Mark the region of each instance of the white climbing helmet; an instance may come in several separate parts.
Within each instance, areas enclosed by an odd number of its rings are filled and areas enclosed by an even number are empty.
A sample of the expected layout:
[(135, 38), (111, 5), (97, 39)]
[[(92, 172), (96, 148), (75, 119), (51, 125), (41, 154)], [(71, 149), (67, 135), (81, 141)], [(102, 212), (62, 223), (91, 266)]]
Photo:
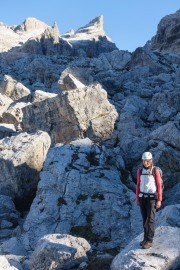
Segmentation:
[(142, 160), (151, 160), (152, 158), (152, 154), (149, 152), (144, 152), (142, 156)]

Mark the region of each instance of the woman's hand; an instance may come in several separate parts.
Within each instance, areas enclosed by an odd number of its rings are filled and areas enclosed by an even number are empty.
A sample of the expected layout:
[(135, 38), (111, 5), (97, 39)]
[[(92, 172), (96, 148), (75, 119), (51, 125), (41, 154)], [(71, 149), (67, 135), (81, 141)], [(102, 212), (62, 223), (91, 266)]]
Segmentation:
[(161, 201), (157, 201), (156, 203), (156, 207), (157, 209), (161, 207)]

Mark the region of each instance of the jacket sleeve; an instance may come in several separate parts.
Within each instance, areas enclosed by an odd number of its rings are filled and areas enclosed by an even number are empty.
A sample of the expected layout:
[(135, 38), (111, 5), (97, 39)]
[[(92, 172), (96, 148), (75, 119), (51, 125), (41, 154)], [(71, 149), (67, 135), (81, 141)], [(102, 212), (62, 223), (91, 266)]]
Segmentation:
[(138, 169), (137, 172), (137, 177), (136, 190), (136, 199), (139, 199), (140, 185), (140, 169)]
[(162, 201), (162, 182), (160, 173), (158, 169), (155, 169), (155, 178), (157, 187), (158, 197), (158, 201)]

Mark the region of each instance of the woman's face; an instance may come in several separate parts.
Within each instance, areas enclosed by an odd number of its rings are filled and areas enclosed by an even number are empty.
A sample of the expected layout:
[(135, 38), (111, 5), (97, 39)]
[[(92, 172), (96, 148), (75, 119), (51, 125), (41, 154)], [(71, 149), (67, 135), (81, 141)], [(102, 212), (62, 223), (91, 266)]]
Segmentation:
[(142, 160), (143, 164), (145, 168), (148, 168), (152, 166), (152, 159), (150, 160)]

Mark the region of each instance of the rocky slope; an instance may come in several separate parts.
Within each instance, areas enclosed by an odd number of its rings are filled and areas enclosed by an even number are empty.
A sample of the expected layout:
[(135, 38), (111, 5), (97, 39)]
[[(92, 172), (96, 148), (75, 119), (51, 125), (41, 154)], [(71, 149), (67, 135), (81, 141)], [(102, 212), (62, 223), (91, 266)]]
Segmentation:
[[(10, 27), (1, 22), (0, 27), (0, 160), (1, 175), (0, 180), (0, 263), (6, 269), (28, 270), (33, 269), (57, 269), (60, 265), (62, 269), (95, 269), (95, 263), (101, 263), (98, 269), (109, 269), (113, 256), (122, 251), (113, 261), (111, 269), (142, 269), (149, 267), (156, 269), (164, 269), (171, 266), (178, 270), (179, 239), (174, 235), (179, 234), (178, 206), (179, 200), (180, 156), (179, 152), (180, 142), (180, 99), (179, 11), (163, 18), (158, 26), (157, 35), (142, 48), (138, 48), (133, 52), (118, 50), (116, 46), (105, 33), (103, 26), (103, 16), (98, 17), (76, 31), (72, 30), (61, 36), (56, 23), (51, 27), (33, 18), (27, 18), (21, 25)], [(157, 221), (156, 244), (150, 252), (150, 254), (139, 249), (138, 242), (141, 237), (136, 238), (142, 231), (139, 209), (134, 202), (135, 197), (134, 193), (137, 167), (141, 164), (141, 154), (149, 149), (154, 155), (154, 163), (162, 168), (165, 188), (163, 206)], [(164, 256), (158, 250), (165, 234), (171, 236), (171, 242), (164, 241)]]

